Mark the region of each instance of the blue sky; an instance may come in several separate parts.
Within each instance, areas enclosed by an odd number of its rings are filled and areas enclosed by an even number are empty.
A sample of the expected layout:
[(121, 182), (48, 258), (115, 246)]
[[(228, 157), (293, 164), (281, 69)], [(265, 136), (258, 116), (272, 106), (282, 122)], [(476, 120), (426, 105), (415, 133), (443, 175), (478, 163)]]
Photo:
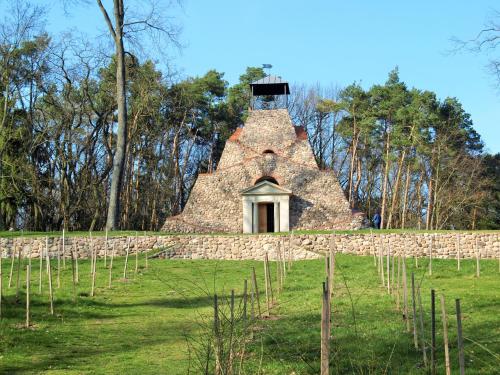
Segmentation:
[[(225, 79), (234, 84), (247, 66), (259, 66), (263, 63), (272, 63), (272, 72), (282, 76), (291, 82), (313, 84), (319, 82), (326, 87), (335, 84), (342, 86), (358, 81), (365, 87), (385, 81), (390, 70), (398, 65), (401, 79), (409, 86), (435, 91), (440, 98), (455, 96), (462, 102), (465, 110), (471, 113), (476, 129), (482, 136), (489, 152), (500, 152), (500, 94), (494, 87), (494, 79), (485, 69), (489, 56), (466, 53), (451, 54), (453, 36), (463, 39), (473, 38), (483, 26), (494, 9), (500, 10), (499, 1), (465, 0), (374, 1), (266, 0), (183, 0), (182, 9), (178, 7), (172, 11), (183, 28), (180, 41), (185, 45), (181, 52), (172, 51), (173, 63), (186, 76), (203, 74), (211, 68), (225, 73)], [(93, 0), (85, 7), (72, 7), (70, 16), (66, 18), (60, 8), (61, 0), (46, 2), (51, 4), (47, 28), (55, 33), (71, 27), (95, 36), (100, 31), (105, 32), (103, 20)]]

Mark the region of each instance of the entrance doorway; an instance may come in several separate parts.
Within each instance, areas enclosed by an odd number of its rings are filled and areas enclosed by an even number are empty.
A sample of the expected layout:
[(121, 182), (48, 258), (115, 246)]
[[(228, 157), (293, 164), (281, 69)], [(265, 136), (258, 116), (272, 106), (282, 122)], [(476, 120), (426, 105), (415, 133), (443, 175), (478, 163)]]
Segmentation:
[(274, 232), (275, 228), (274, 227), (274, 203), (258, 203), (258, 233)]
[(289, 231), (289, 202), (292, 191), (286, 189), (267, 179), (265, 179), (250, 187), (241, 191), (242, 201), (243, 205), (242, 209), (243, 217), (243, 233), (257, 233), (280, 232), (285, 232)]

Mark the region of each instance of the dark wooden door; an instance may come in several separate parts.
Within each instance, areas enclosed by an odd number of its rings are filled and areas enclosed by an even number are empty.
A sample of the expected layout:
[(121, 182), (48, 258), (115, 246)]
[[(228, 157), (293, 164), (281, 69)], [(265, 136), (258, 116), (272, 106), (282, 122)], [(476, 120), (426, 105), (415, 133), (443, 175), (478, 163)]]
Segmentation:
[(265, 203), (259, 203), (258, 206), (258, 231), (259, 233), (263, 233), (267, 232), (267, 204)]

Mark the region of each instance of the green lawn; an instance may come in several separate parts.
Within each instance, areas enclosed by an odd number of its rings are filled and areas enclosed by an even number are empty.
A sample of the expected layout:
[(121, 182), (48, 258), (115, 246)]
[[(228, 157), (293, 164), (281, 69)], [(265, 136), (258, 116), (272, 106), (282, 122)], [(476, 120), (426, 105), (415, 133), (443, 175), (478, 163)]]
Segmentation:
[[(38, 262), (32, 261), (32, 328), (23, 328), (25, 316), (24, 272), (21, 277), (22, 287), (16, 304), (16, 276), (11, 289), (7, 286), (11, 261), (3, 260), (3, 291), (0, 352), (0, 373), (91, 374), (174, 374), (199, 373), (193, 368), (196, 351), (188, 351), (189, 344), (206, 339), (207, 324), (211, 324), (214, 287), (224, 303), (232, 288), (236, 289), (237, 299), (243, 288), (243, 278), (249, 278), (252, 266), (256, 267), (259, 285), (263, 292), (263, 264), (255, 261), (150, 260), (148, 270), (144, 269), (144, 256), (140, 260), (139, 272), (134, 276), (135, 260), (134, 255), (129, 259), (127, 280), (122, 279), (124, 258), (115, 259), (113, 288), (107, 289), (108, 272), (99, 259), (96, 297), (90, 297), (90, 270), (88, 261), (80, 262), (77, 304), (73, 302), (70, 264), (62, 272), (61, 287), (57, 288), (55, 264), (53, 274), (55, 301), (55, 316), (49, 314), (47, 277), (45, 271), (42, 295), (38, 293)], [(372, 258), (338, 254), (333, 303), (332, 373), (402, 373), (424, 374), (421, 353), (414, 349), (412, 336), (406, 333), (401, 314), (396, 311), (394, 300), (381, 286)], [(247, 341), (242, 374), (257, 374), (260, 361), (263, 374), (319, 374), (319, 333), (321, 284), (323, 280), (324, 261), (295, 261), (287, 276), (284, 289), (272, 311), (272, 319), (258, 320), (252, 327), (253, 339)], [(462, 306), (467, 374), (492, 374), (500, 368), (500, 275), (497, 261), (481, 261), (481, 278), (475, 278), (475, 261), (462, 261), (462, 270), (457, 273), (455, 262), (450, 260), (433, 260), (433, 277), (427, 276), (426, 261), (420, 260), (420, 269), (414, 269), (417, 282), (421, 284), (425, 315), (425, 340), (430, 338), (430, 288), (445, 295), (448, 312), (452, 373), (458, 372), (458, 358), (456, 341), (455, 298), (461, 298)], [(438, 373), (444, 373), (441, 316), (438, 312), (437, 328), (438, 342)], [(272, 276), (277, 275), (273, 263)]]

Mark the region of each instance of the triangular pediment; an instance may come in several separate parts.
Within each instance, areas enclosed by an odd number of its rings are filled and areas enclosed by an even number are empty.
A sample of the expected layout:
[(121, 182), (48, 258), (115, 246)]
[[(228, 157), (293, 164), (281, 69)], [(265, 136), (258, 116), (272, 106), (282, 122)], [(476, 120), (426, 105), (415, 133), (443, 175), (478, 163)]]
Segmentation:
[(262, 181), (255, 185), (247, 188), (240, 192), (241, 195), (291, 195), (293, 191), (291, 191), (271, 182), (267, 181)]

